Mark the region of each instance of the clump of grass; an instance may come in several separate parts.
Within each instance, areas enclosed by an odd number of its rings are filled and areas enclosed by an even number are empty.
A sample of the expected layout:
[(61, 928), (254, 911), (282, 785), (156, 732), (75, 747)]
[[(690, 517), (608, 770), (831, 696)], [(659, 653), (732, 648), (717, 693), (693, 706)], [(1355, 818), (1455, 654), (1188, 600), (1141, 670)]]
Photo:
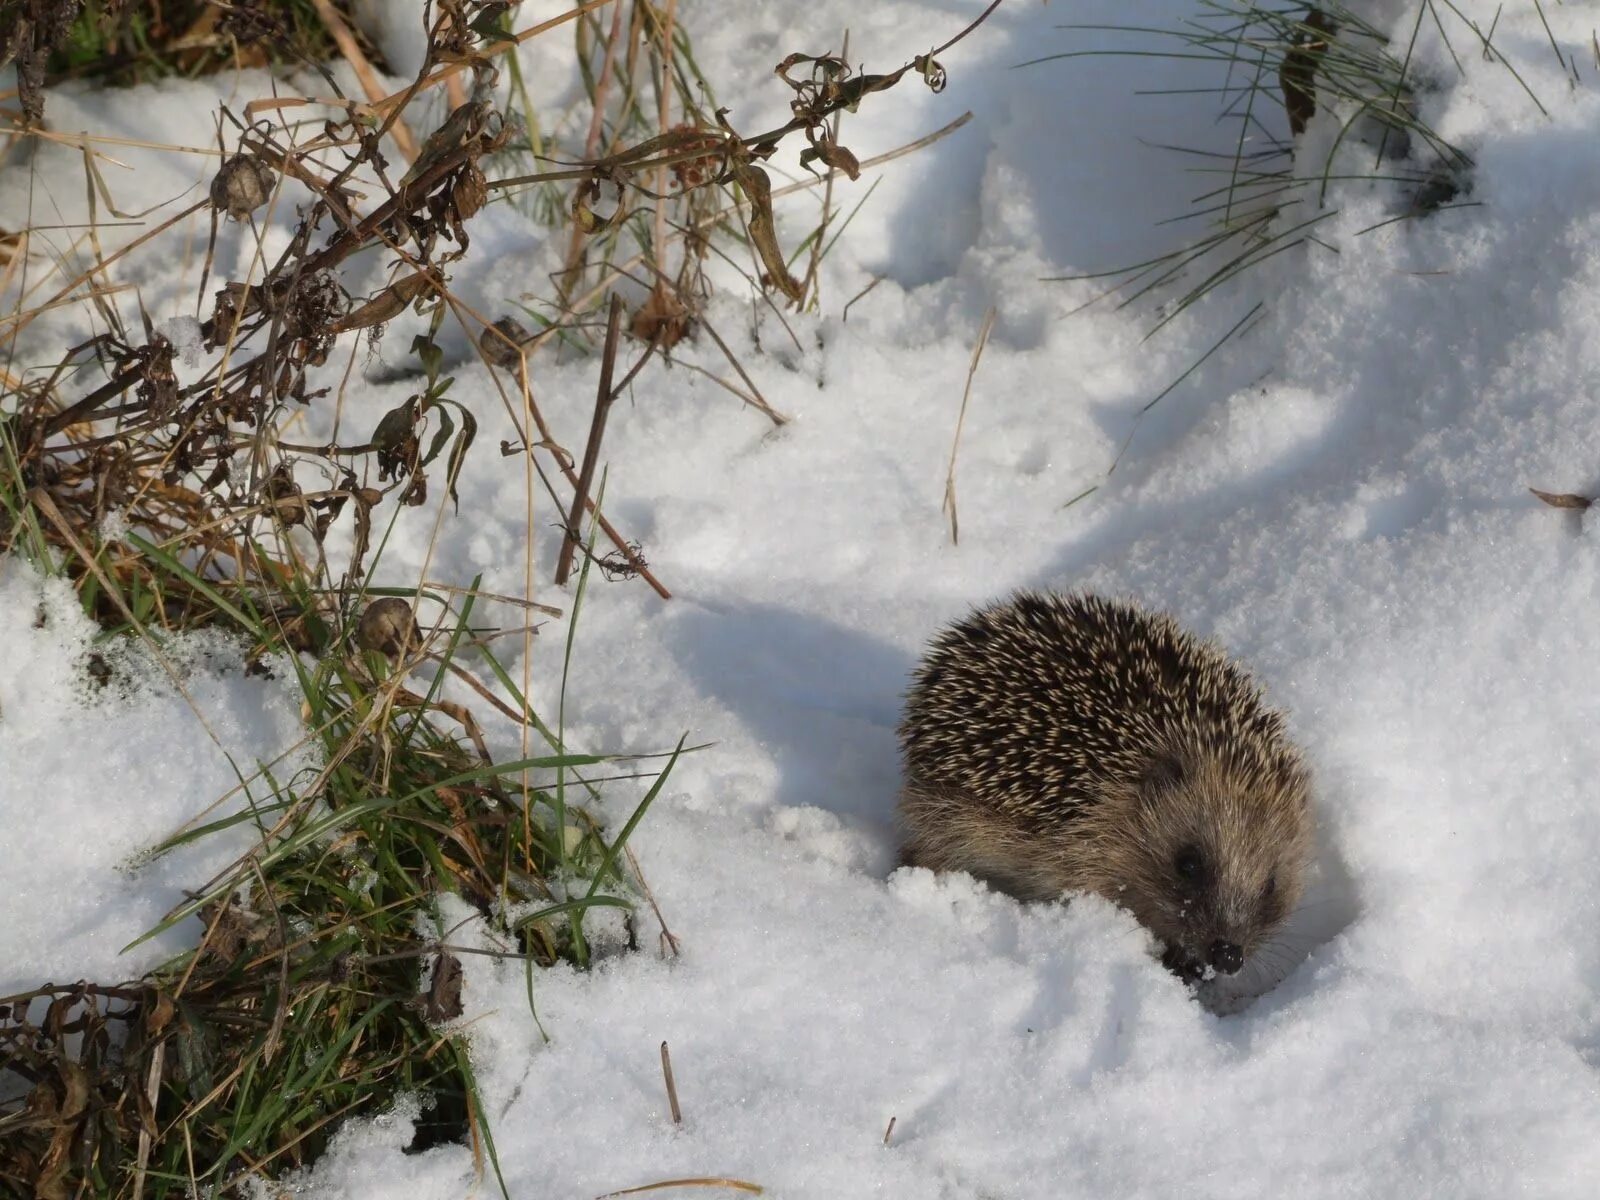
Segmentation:
[[(267, 1177), (313, 1160), (344, 1117), (388, 1110), (404, 1097), (420, 1109), (414, 1148), (470, 1137), (492, 1164), (494, 1142), (477, 1103), (470, 1057), (460, 1031), (462, 956), (487, 952), (522, 961), (530, 972), (562, 959), (582, 965), (594, 954), (582, 917), (595, 907), (629, 909), (640, 888), (625, 870), (625, 843), (670, 774), (674, 753), (621, 830), (611, 837), (564, 793), (574, 773), (614, 759), (561, 751), (494, 763), (470, 712), (440, 697), (442, 682), (469, 652), (485, 659), (519, 704), (514, 683), (471, 624), (476, 588), (425, 637), (407, 601), (387, 596), (367, 606), (359, 621), (289, 578), (297, 605), (326, 621), (329, 639), (317, 658), (292, 653), (276, 610), (260, 603), (256, 589), (204, 578), (167, 549), (133, 532), (89, 547), (47, 500), (41, 520), (13, 522), (14, 546), (77, 582), (86, 610), (111, 606), (160, 652), (163, 631), (137, 615), (131, 579), (152, 598), (145, 611), (169, 613), (206, 601), (205, 622), (244, 633), (265, 671), (293, 671), (301, 689), (312, 765), (285, 779), (266, 766), (240, 782), (240, 807), (187, 829), (154, 850), (155, 855), (229, 829), (250, 828), (253, 846), (146, 936), (198, 917), (198, 945), (134, 982), (45, 988), (0, 1000), (0, 1131), (10, 1148), (0, 1182), (20, 1194), (175, 1195)], [(476, 911), (498, 948), (454, 944), (441, 898), (448, 893)], [(22, 517), (17, 477), (2, 471), (0, 506)], [(420, 691), (409, 682), (415, 668), (430, 660), (437, 671)], [(130, 574), (122, 552), (137, 551), (140, 570)], [(0, 462), (14, 462), (0, 428)]]
[[(124, 0), (0, 0), (0, 57), (17, 59), (20, 91), (25, 109), (35, 121), (42, 115), (43, 89), (66, 80), (86, 80), (109, 86), (123, 86), (171, 77), (191, 78), (234, 68), (321, 64), (336, 55), (336, 44), (314, 0), (279, 0), (271, 5), (214, 3), (210, 0), (164, 0), (159, 4), (131, 3)], [(349, 5), (339, 2), (335, 8), (346, 11)]]
[[(1471, 155), (1437, 134), (1419, 114), (1416, 97), (1430, 86), (1412, 68), (1423, 16), (1435, 12), (1430, 0), (1421, 0), (1409, 45), (1393, 47), (1384, 33), (1341, 4), (1266, 6), (1249, 0), (1206, 0), (1192, 24), (1171, 29), (1078, 25), (1065, 29), (1121, 32), (1171, 45), (1124, 50), (1100, 49), (1046, 56), (1024, 66), (1083, 55), (1214, 61), (1226, 69), (1225, 79), (1214, 87), (1220, 118), (1238, 125), (1233, 149), (1224, 153), (1169, 146), (1170, 150), (1206, 160), (1194, 173), (1217, 180), (1190, 200), (1193, 211), (1173, 217), (1174, 222), (1202, 221), (1212, 226), (1206, 233), (1157, 258), (1074, 279), (1111, 278), (1125, 305), (1178, 283), (1183, 290), (1165, 305), (1155, 332), (1227, 282), (1285, 251), (1306, 245), (1328, 246), (1317, 227), (1337, 212), (1327, 204), (1331, 183), (1352, 180), (1396, 185), (1404, 198), (1403, 216), (1423, 216), (1446, 206), (1470, 185)], [(1337, 133), (1317, 141), (1317, 158), (1307, 162), (1296, 139), (1320, 112), (1338, 121)], [(1369, 172), (1339, 173), (1340, 149), (1355, 141), (1369, 146), (1373, 165)]]
[[(1089, 303), (1117, 296), (1119, 308), (1163, 295), (1147, 339), (1281, 254), (1314, 247), (1337, 253), (1325, 226), (1340, 210), (1329, 201), (1335, 183), (1366, 183), (1391, 189), (1396, 199), (1394, 217), (1358, 232), (1472, 205), (1472, 156), (1428, 125), (1417, 100), (1438, 85), (1415, 67), (1420, 40), (1434, 31), (1459, 71), (1460, 63), (1445, 20), (1451, 16), (1468, 39), (1522, 82), (1514, 67), (1492, 44), (1493, 31), (1483, 32), (1447, 0), (1417, 0), (1408, 38), (1399, 45), (1356, 12), (1336, 2), (1265, 4), (1252, 0), (1200, 0), (1195, 18), (1173, 28), (1064, 24), (1063, 30), (1124, 33), (1138, 43), (1133, 48), (1068, 51), (1031, 60), (1023, 66), (1094, 56), (1214, 62), (1225, 72), (1217, 85), (1182, 92), (1215, 96), (1219, 119), (1237, 125), (1233, 148), (1224, 152), (1172, 145), (1164, 148), (1195, 159), (1202, 188), (1168, 224), (1202, 223), (1207, 229), (1168, 252), (1131, 264), (1061, 280), (1107, 280), (1109, 286)], [(1267, 311), (1266, 299), (1246, 297), (1242, 314), (1219, 340), (1142, 408), (1140, 419), (1232, 339), (1254, 327)], [(1365, 148), (1372, 166), (1351, 170), (1350, 148)], [(1316, 137), (1308, 136), (1314, 121), (1328, 122)], [(1126, 440), (1106, 474), (1112, 474), (1128, 445)], [(1094, 492), (1095, 484), (1068, 503)]]

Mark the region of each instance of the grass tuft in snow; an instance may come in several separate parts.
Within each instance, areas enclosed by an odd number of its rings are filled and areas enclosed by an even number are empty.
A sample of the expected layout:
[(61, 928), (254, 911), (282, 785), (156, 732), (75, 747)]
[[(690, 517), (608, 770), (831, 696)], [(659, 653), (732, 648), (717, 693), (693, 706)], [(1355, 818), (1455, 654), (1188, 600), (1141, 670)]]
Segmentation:
[[(196, 947), (135, 981), (41, 988), (0, 1000), (0, 1124), (11, 1148), (0, 1181), (22, 1194), (169, 1195), (270, 1177), (313, 1160), (346, 1116), (417, 1106), (415, 1147), (469, 1138), (492, 1167), (493, 1137), (479, 1108), (461, 1019), (461, 958), (486, 954), (524, 963), (531, 1011), (534, 970), (563, 960), (579, 966), (634, 944), (631, 905), (643, 893), (625, 845), (670, 775), (675, 752), (622, 827), (608, 835), (579, 801), (599, 795), (587, 769), (620, 759), (572, 753), (533, 710), (474, 613), (480, 588), (369, 589), (363, 582), (384, 553), (365, 499), (353, 481), (319, 497), (274, 468), (259, 504), (230, 515), (172, 476), (157, 425), (136, 422), (108, 434), (56, 419), (50, 382), (19, 394), (16, 411), (0, 412), (0, 548), (70, 582), (106, 637), (144, 640), (186, 696), (184, 673), (162, 649), (172, 634), (203, 627), (232, 634), (248, 671), (295, 675), (315, 767), (290, 777), (238, 764), (239, 786), (153, 855), (230, 830), (250, 829), (253, 846), (140, 940), (184, 924), (195, 931)], [(448, 681), (466, 685), (486, 706), (544, 741), (549, 750), (495, 762), (472, 710), (444, 693)], [(363, 526), (341, 574), (331, 570), (320, 539), (307, 533), (327, 504), (355, 504)], [(425, 385), (410, 403), (437, 409), (436, 453), (470, 413), (454, 406), (430, 343), (419, 338)], [(576, 596), (581, 600), (602, 519), (596, 498)], [(136, 357), (148, 386), (165, 380), (160, 354)], [(585, 916), (606, 909), (621, 919), (586, 933)], [(530, 616), (548, 606), (509, 600)]]
[[(1020, 63), (1029, 67), (1081, 57), (1113, 56), (1217, 63), (1225, 72), (1217, 84), (1182, 91), (1216, 98), (1219, 120), (1237, 126), (1233, 146), (1224, 152), (1174, 145), (1161, 148), (1196, 159), (1201, 188), (1189, 201), (1190, 209), (1165, 224), (1203, 223), (1206, 231), (1157, 256), (1103, 271), (1054, 279), (1112, 281), (1090, 304), (1120, 294), (1119, 309), (1164, 294), (1147, 340), (1205, 301), (1238, 302), (1236, 286), (1279, 255), (1311, 248), (1340, 253), (1324, 231), (1340, 210), (1329, 202), (1334, 185), (1366, 185), (1387, 191), (1393, 216), (1359, 231), (1360, 235), (1388, 225), (1470, 206), (1474, 163), (1470, 153), (1439, 135), (1421, 115), (1419, 99), (1438, 85), (1416, 67), (1421, 38), (1436, 35), (1459, 74), (1462, 68), (1444, 18), (1450, 16), (1488, 59), (1510, 71), (1542, 113), (1544, 107), (1486, 33), (1446, 0), (1417, 0), (1404, 39), (1392, 37), (1344, 4), (1264, 4), (1251, 0), (1199, 0), (1197, 15), (1174, 27), (1064, 24), (1062, 30), (1131, 35), (1131, 48), (1069, 50)], [(1248, 332), (1265, 313), (1265, 300), (1246, 296), (1243, 313), (1210, 348), (1145, 405), (1106, 474), (1114, 473), (1141, 418), (1232, 339)]]
[[(126, 630), (159, 646), (167, 630), (202, 624), (242, 634), (258, 670), (295, 672), (319, 768), (281, 779), (267, 766), (240, 777), (238, 807), (197, 821), (154, 854), (243, 825), (254, 831), (254, 846), (145, 936), (197, 918), (197, 947), (138, 980), (111, 986), (48, 987), (0, 1000), (0, 1127), (11, 1148), (1, 1179), (21, 1192), (170, 1195), (272, 1176), (313, 1159), (345, 1116), (383, 1112), (405, 1097), (418, 1108), (414, 1148), (468, 1138), (492, 1159), (492, 1136), (477, 1105), (461, 1018), (461, 958), (482, 953), (523, 961), (530, 971), (563, 959), (579, 964), (633, 944), (631, 904), (640, 889), (625, 871), (625, 844), (670, 774), (675, 753), (620, 831), (608, 838), (586, 810), (562, 796), (568, 780), (613, 758), (560, 751), (494, 763), (471, 711), (440, 696), (446, 677), (471, 678), (458, 661), (470, 651), (485, 660), (520, 707), (523, 698), (472, 623), (477, 584), (424, 635), (407, 598), (363, 596), (345, 612), (280, 562), (275, 600), (230, 580), (204, 577), (172, 550), (131, 530), (114, 537), (72, 526), (46, 494), (21, 492), (14, 472), (0, 472), (0, 496), (16, 551), (46, 546), (47, 563), (74, 580), (87, 611), (120, 613)], [(620, 910), (624, 921), (601, 940), (583, 933), (583, 916), (596, 909)], [(430, 683), (411, 682), (417, 667), (435, 667)], [(294, 652), (301, 639), (318, 648), (316, 655)]]
[[(1339, 4), (1267, 6), (1248, 0), (1202, 0), (1200, 14), (1179, 28), (1066, 25), (1064, 29), (1128, 34), (1155, 43), (1150, 47), (1072, 51), (1031, 60), (1026, 66), (1083, 56), (1107, 55), (1217, 62), (1227, 73), (1218, 84), (1195, 90), (1216, 96), (1220, 119), (1238, 126), (1233, 148), (1222, 153), (1179, 146), (1165, 148), (1200, 160), (1193, 172), (1206, 183), (1175, 222), (1202, 221), (1208, 231), (1163, 255), (1103, 272), (1061, 278), (1117, 280), (1106, 296), (1124, 292), (1123, 307), (1170, 286), (1182, 291), (1164, 304), (1151, 336), (1224, 285), (1282, 253), (1310, 244), (1338, 253), (1317, 228), (1338, 212), (1327, 204), (1330, 186), (1339, 181), (1362, 181), (1393, 187), (1402, 219), (1428, 216), (1470, 191), (1471, 156), (1436, 133), (1419, 114), (1417, 98), (1428, 87), (1412, 64), (1424, 16), (1438, 16), (1430, 0), (1419, 3), (1409, 43), (1401, 47), (1357, 14)], [(1367, 148), (1371, 169), (1351, 172), (1340, 150), (1356, 143)], [(1311, 140), (1302, 137), (1320, 113), (1335, 123), (1330, 135)]]

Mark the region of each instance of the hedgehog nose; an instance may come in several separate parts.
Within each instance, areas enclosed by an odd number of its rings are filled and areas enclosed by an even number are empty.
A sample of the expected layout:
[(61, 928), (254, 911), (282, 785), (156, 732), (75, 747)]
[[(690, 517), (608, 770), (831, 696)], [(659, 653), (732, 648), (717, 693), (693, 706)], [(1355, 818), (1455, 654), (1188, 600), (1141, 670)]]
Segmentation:
[(1209, 962), (1219, 973), (1230, 975), (1237, 973), (1243, 965), (1244, 957), (1242, 949), (1236, 944), (1219, 939), (1211, 945), (1209, 953)]

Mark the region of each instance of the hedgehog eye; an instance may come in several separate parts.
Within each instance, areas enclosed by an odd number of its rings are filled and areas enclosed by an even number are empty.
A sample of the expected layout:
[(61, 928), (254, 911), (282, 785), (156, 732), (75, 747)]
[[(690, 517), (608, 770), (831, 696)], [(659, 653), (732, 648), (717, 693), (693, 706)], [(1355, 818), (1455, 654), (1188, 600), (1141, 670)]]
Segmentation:
[(1274, 875), (1268, 879), (1263, 892), (1263, 898), (1270, 898), (1275, 894), (1276, 888), (1276, 880)]
[(1159, 788), (1175, 788), (1183, 784), (1187, 775), (1184, 763), (1175, 757), (1163, 755), (1150, 762), (1146, 768), (1144, 782), (1148, 787)]
[(1185, 847), (1175, 856), (1173, 864), (1176, 872), (1181, 878), (1191, 882), (1197, 881), (1202, 877), (1204, 865), (1200, 852), (1195, 847)]

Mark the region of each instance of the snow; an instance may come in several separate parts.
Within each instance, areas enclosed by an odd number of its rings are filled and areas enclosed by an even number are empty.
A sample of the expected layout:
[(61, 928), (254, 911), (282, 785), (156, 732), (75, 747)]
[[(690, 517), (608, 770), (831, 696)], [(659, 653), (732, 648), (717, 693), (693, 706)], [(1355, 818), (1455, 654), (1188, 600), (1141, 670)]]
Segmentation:
[[(1532, 8), (1500, 12), (1495, 39), (1547, 111), (1444, 9), (1460, 72), (1428, 20), (1417, 45), (1424, 117), (1475, 157), (1469, 206), (1361, 232), (1396, 214), (1394, 187), (1336, 180), (1320, 247), (1278, 255), (1145, 341), (1159, 302), (1081, 309), (1103, 282), (1045, 283), (1169, 250), (1190, 197), (1215, 185), (1157, 142), (1232, 150), (1207, 96), (1135, 93), (1216, 84), (1204, 64), (1085, 57), (1014, 70), (1023, 58), (1121, 41), (1060, 23), (1173, 24), (1197, 10), (1188, 0), (1069, 4), (1012, 3), (945, 57), (951, 86), (935, 97), (912, 78), (845, 119), (843, 141), (864, 158), (974, 111), (970, 126), (895, 164), (825, 264), (821, 315), (789, 318), (799, 347), (728, 271), (709, 316), (790, 424), (779, 430), (697, 373), (651, 367), (610, 418), (606, 509), (676, 595), (664, 604), (640, 582), (593, 583), (578, 633), (567, 719), (577, 746), (641, 751), (711, 740), (682, 761), (632, 843), (682, 956), (643, 952), (535, 981), (546, 1043), (528, 1014), (519, 965), (467, 960), (465, 1024), (511, 1195), (579, 1197), (669, 1178), (729, 1175), (781, 1196), (1204, 1196), (1591, 1197), (1600, 1178), (1600, 746), (1593, 676), (1600, 661), (1600, 545), (1591, 519), (1542, 507), (1525, 488), (1592, 492), (1600, 358), (1600, 151), (1590, 8), (1544, 5), (1553, 36), (1580, 74), (1572, 86)], [(1161, 969), (1133, 921), (1101, 902), (1023, 907), (967, 879), (892, 868), (897, 699), (919, 647), (941, 622), (1015, 586), (1084, 587), (1135, 595), (1227, 645), (1263, 680), (1314, 765), (1321, 854), (1309, 899), (1241, 1012), (1211, 1012)], [(213, 743), (148, 663), (131, 695), (86, 698), (80, 666), (91, 634), (56, 594), (45, 630), (29, 624), (42, 585), (8, 563), (0, 595), (0, 695), (0, 877), (7, 881), (6, 979), (116, 974), (148, 963), (110, 957), (194, 875), (112, 870), (237, 782)], [(819, 52), (850, 26), (852, 56), (879, 70), (948, 35), (981, 6), (923, 0), (799, 5), (718, 0), (684, 8), (700, 63), (742, 131), (771, 127), (787, 114), (770, 66), (793, 49)], [(522, 468), (492, 449), (514, 431), (483, 367), (460, 364), (456, 388), (484, 424), (462, 485), (462, 516), (408, 513), (385, 550), (385, 582), (429, 577), (521, 593), (526, 540)], [(350, 1126), (299, 1187), (332, 1200), (495, 1193), (462, 1146), (406, 1157), (403, 1112)], [(295, 743), (294, 700), (273, 685), (194, 661), (186, 683), (240, 767)], [(481, 312), (505, 312), (560, 255), (511, 205), (480, 216), (460, 293)], [(69, 147), (40, 146), (30, 171), (0, 176), (0, 226), (83, 213), (82, 156)], [(266, 94), (262, 76), (145, 88), (138, 137), (207, 146), (215, 97)], [(204, 161), (120, 146), (111, 186), (123, 211), (138, 211), (209, 176)], [(191, 252), (118, 265), (161, 321), (191, 314), (203, 219), (176, 236)], [(581, 445), (593, 400), (593, 363), (543, 356), (533, 386), (560, 440)], [(398, 321), (342, 403), (348, 428), (369, 428), (413, 388), (382, 377), (403, 365), (411, 333)], [(959, 546), (939, 508), (962, 386), (984, 311), (999, 315), (978, 370), (958, 456)], [(135, 118), (122, 98), (79, 92), (50, 98), (57, 129), (120, 130)], [(64, 309), (30, 327), (21, 362), (44, 362), (81, 331)], [(535, 700), (552, 704), (565, 627), (551, 620), (534, 645)], [(551, 104), (573, 94), (555, 45), (532, 45), (523, 64)], [(1139, 413), (1260, 300), (1264, 316), (1139, 418)], [(558, 520), (539, 499), (536, 576), (549, 578)], [(669, 1042), (685, 1120), (672, 1126), (658, 1061)], [(1366, 10), (1405, 41), (1416, 9), (1395, 0)], [(799, 196), (783, 211), (786, 245), (805, 235), (816, 199)], [(218, 269), (246, 266), (250, 244), (226, 228)], [(678, 353), (720, 374), (728, 368), (708, 341)], [(613, 785), (603, 811), (620, 820), (639, 793)], [(1371, 170), (1370, 148), (1348, 146), (1350, 172)], [(1322, 116), (1303, 137), (1327, 146), (1336, 132)], [(1498, 5), (1460, 4), (1486, 31)], [(18, 820), (50, 803), (52, 827)]]
[(242, 676), (238, 648), (214, 637), (190, 635), (165, 644), (159, 659), (143, 644), (100, 643), (69, 586), (9, 561), (0, 580), (0, 639), (5, 665), (0, 681), (0, 873), (7, 887), (4, 953), (0, 958), (0, 995), (83, 978), (109, 983), (135, 975), (195, 943), (199, 922), (173, 929), (124, 956), (120, 949), (158, 924), (170, 909), (250, 844), (250, 837), (216, 836), (150, 862), (140, 861), (144, 852), (180, 831), (204, 803), (232, 793), (228, 812), (239, 806), (241, 783), (257, 796), (266, 794), (254, 764), (286, 757), (274, 767), (285, 778), (303, 764), (298, 693), (286, 668), (276, 681)]

